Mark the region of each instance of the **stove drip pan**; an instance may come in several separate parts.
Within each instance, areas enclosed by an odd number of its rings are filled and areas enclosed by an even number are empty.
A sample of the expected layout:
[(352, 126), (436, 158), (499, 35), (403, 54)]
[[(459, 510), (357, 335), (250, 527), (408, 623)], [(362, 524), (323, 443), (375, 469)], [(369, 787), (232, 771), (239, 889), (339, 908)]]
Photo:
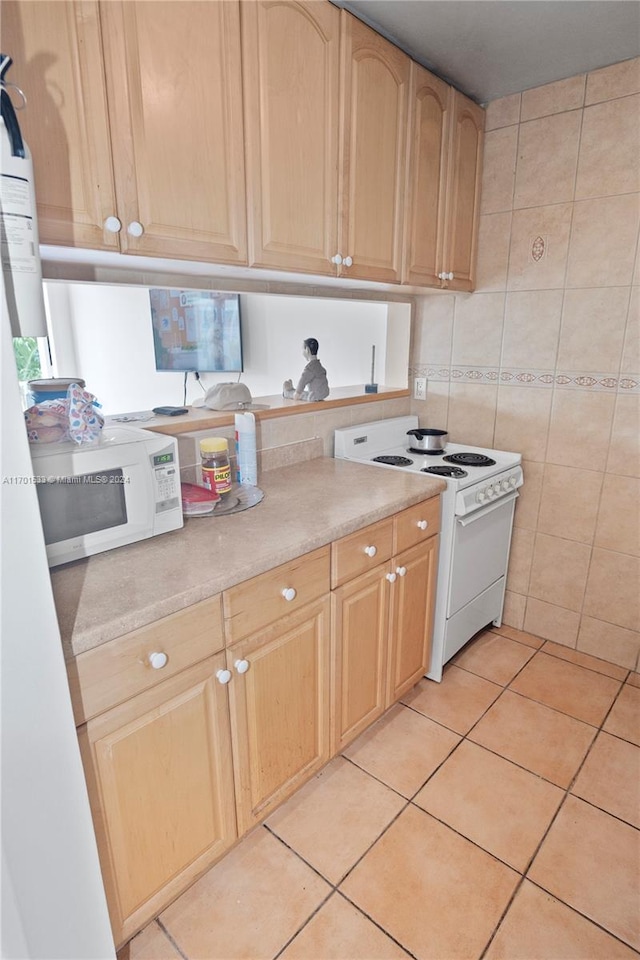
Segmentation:
[(412, 465), (413, 461), (403, 456), (391, 455), (382, 455), (372, 458), (372, 461), (375, 462), (398, 467), (407, 467)]
[(455, 479), (461, 479), (469, 475), (467, 471), (455, 466), (443, 465), (433, 465), (435, 466), (422, 468), (421, 472), (443, 476)]
[(485, 455), (472, 452), (461, 452), (442, 457), (447, 462), (459, 465), (472, 467), (476, 466), (480, 467), (491, 466), (495, 465), (496, 461)]

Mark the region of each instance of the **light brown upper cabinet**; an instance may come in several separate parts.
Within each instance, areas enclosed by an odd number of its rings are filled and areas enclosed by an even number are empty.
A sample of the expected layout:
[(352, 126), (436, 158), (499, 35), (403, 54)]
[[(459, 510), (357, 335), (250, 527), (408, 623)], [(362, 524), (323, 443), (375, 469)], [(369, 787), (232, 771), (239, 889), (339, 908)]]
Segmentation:
[(453, 100), (447, 194), (446, 230), (444, 248), (443, 271), (446, 275), (442, 278), (446, 287), (453, 290), (468, 291), (474, 290), (477, 249), (485, 114), (483, 109), (456, 90), (452, 89)]
[(385, 282), (400, 282), (401, 274), (408, 102), (409, 94), (410, 59), (407, 55), (345, 11), (342, 11), (343, 117), (341, 171), (341, 203), (340, 274), (348, 277)]
[(101, 10), (117, 201), (117, 218), (121, 221), (120, 246), (121, 252), (229, 263), (246, 263), (246, 241), (239, 2), (117, 2), (102, 3)]
[(420, 285), (439, 286), (441, 282), (445, 226), (445, 215), (451, 105), (451, 87), (414, 62), (411, 67), (410, 117), (409, 122), (409, 155), (405, 228), (404, 282)]
[(30, 105), (24, 113), (24, 132), (34, 159), (41, 242), (167, 257), (246, 264), (246, 241), (239, 4), (230, 0), (224, 3), (90, 2), (37, 2), (3, 4), (3, 39), (15, 62), (10, 78), (25, 90)]
[(408, 167), (403, 282), (469, 291), (474, 286), (484, 120), (484, 110), (417, 64), (412, 62), (409, 134), (410, 150)]
[(99, 9), (97, 2), (17, 2), (6, 0), (2, 4), (2, 48), (14, 61), (7, 78), (24, 90), (28, 106), (18, 114), (22, 132), (32, 154), (38, 213), (40, 242), (44, 243), (118, 250), (118, 235), (104, 230), (104, 223), (116, 210), (102, 53)]
[(175, 259), (252, 266), (369, 281), (472, 290), (474, 285), (484, 111), (412, 61), (407, 55), (356, 18), (325, 0), (82, 0), (2, 0), (2, 41), (15, 63), (9, 78), (25, 90), (29, 103), (19, 118), (34, 159), (41, 242)]
[(338, 204), (339, 69), (340, 10), (324, 0), (264, 0), (241, 4), (245, 109), (249, 258), (250, 264), (319, 274), (336, 275), (336, 267), (331, 259), (337, 254)]

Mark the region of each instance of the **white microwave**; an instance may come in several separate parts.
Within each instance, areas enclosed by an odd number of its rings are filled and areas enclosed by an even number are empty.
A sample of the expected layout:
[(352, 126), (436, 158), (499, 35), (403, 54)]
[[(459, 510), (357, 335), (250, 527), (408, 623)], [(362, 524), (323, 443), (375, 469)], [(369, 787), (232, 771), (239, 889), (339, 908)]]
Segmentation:
[(178, 451), (175, 438), (132, 427), (112, 427), (103, 429), (99, 440), (81, 446), (73, 442), (42, 444), (31, 444), (31, 453), (49, 566), (54, 566), (183, 527)]

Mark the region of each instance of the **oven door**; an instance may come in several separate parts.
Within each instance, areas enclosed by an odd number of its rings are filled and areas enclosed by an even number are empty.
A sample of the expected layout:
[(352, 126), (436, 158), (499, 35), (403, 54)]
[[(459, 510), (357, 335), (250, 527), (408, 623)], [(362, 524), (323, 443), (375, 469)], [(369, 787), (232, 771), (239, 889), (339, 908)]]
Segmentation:
[(450, 618), (467, 604), (506, 574), (515, 504), (518, 495), (516, 491), (496, 502), (491, 503), (465, 516), (455, 516), (454, 523), (448, 604), (446, 616)]

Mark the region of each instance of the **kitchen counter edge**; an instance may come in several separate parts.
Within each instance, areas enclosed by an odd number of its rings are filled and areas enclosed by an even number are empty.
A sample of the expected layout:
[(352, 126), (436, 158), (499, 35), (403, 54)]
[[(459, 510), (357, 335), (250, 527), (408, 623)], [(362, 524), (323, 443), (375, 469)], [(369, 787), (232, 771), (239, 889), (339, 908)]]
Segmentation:
[(426, 499), (440, 494), (447, 486), (443, 480), (360, 463), (323, 457), (263, 473), (258, 482), (265, 495), (261, 503), (243, 512), (227, 516), (186, 519), (182, 529), (55, 568), (50, 573), (65, 658), (68, 659), (203, 600)]

